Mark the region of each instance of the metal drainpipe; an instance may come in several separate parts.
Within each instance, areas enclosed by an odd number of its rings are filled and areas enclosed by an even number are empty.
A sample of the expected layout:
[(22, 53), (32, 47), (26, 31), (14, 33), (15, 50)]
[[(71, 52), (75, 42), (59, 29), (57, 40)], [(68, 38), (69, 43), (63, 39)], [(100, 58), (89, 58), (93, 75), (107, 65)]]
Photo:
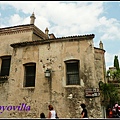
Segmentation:
[(49, 85), (49, 89), (50, 99), (50, 105), (52, 101), (52, 76), (50, 74), (50, 78), (48, 78)]

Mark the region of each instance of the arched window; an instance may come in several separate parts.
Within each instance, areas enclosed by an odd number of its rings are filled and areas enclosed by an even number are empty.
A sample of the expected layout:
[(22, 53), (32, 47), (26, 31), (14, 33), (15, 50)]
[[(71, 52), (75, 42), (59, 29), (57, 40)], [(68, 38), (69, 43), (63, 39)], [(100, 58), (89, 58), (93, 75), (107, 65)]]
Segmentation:
[(65, 62), (66, 66), (66, 84), (69, 85), (79, 85), (80, 84), (79, 73), (79, 60), (70, 60)]
[(24, 64), (25, 71), (24, 80), (24, 87), (35, 87), (35, 82), (36, 68), (36, 63), (26, 63), (28, 64)]

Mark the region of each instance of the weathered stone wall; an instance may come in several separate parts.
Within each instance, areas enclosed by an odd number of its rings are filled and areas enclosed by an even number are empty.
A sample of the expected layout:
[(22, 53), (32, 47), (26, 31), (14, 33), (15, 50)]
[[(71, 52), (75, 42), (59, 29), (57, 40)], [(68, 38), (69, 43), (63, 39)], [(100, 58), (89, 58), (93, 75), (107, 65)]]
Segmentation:
[(23, 42), (27, 40), (28, 41), (32, 41), (32, 32), (31, 32), (27, 31), (29, 32), (24, 32), (18, 33), (14, 34), (16, 33), (11, 34), (13, 33), (0, 35), (0, 49), (1, 53), (0, 51), (0, 56), (7, 55), (12, 55), (13, 49), (14, 48), (10, 47), (10, 44), (19, 42)]
[[(13, 43), (20, 42), (20, 41), (22, 42), (28, 40), (28, 41), (32, 41), (32, 32), (28, 31), (29, 32), (22, 32), (16, 33), (18, 32), (11, 33), (7, 32), (9, 33), (3, 33), (1, 34), (0, 32), (0, 52), (1, 50), (0, 54), (0, 58), (1, 56), (12, 55), (13, 51), (13, 48), (9, 45)], [(0, 96), (1, 94), (0, 101), (0, 106), (7, 106), (8, 104), (8, 97), (9, 93), (8, 95), (9, 89), (9, 81), (4, 82), (6, 83), (1, 83), (0, 81)], [(5, 110), (4, 112), (2, 108), (1, 107), (0, 112), (3, 112), (1, 113), (0, 113), (0, 117), (8, 117), (7, 113), (10, 113)], [(0, 69), (1, 67), (1, 59), (0, 61)]]
[(99, 81), (105, 82), (106, 70), (105, 64), (105, 60), (104, 55), (105, 51), (101, 49), (97, 48), (97, 50), (95, 47), (95, 55), (94, 53), (95, 59), (95, 67), (96, 71), (97, 81), (99, 84)]
[[(89, 113), (89, 117), (95, 117), (100, 116), (100, 109), (99, 98), (94, 98), (90, 100), (89, 98), (85, 98), (84, 93), (85, 88), (92, 87), (98, 87), (98, 85), (96, 85), (95, 78), (95, 69), (93, 61), (94, 61), (94, 50), (92, 46), (90, 46), (88, 40), (84, 40), (85, 41), (64, 42), (60, 42), (49, 44), (40, 45), (32, 46), (28, 46), (20, 48), (15, 48), (12, 55), (11, 66), (10, 76), (9, 81), (9, 93), (8, 97), (9, 105), (19, 105), (20, 103), (24, 103), (30, 106), (30, 111), (27, 111), (23, 113), (22, 111), (15, 112), (13, 111), (9, 111), (9, 117), (30, 117), (34, 118), (39, 117), (40, 112), (44, 112), (47, 117), (48, 111), (48, 106), (50, 103), (50, 98), (51, 96), (51, 100), (54, 107), (57, 111), (60, 118), (79, 118), (80, 116), (81, 111), (80, 107), (80, 103), (84, 102), (87, 104)], [(80, 80), (81, 84), (76, 86), (75, 85), (71, 86), (66, 86), (65, 64), (64, 61), (69, 60), (71, 59), (76, 59), (80, 60)], [(36, 79), (35, 88), (25, 88), (23, 87), (24, 77), (24, 69), (23, 64), (27, 63), (30, 62), (35, 62), (36, 64)], [(46, 78), (45, 79), (44, 72), (46, 68), (51, 68), (53, 72), (52, 73), (52, 89), (50, 94), (49, 82)], [(98, 114), (94, 113), (97, 109), (98, 110)], [(69, 95), (72, 95), (72, 98), (69, 98)]]
[[(8, 95), (9, 87), (9, 83), (7, 82), (3, 83), (0, 83), (0, 106), (4, 106), (8, 105)], [(7, 114), (4, 113), (1, 107), (0, 110), (0, 119), (1, 117), (5, 118), (3, 117), (7, 118), (8, 117)]]
[[(101, 108), (99, 102), (98, 104), (99, 98), (85, 98), (84, 95), (84, 87), (67, 87), (66, 90), (66, 106), (67, 104), (68, 111), (67, 115), (71, 118), (80, 118), (80, 114), (82, 110), (80, 106), (81, 103), (85, 103), (87, 107), (88, 113), (89, 118), (101, 118)], [(73, 97), (68, 97), (71, 95)]]
[[(103, 73), (103, 67), (99, 67), (98, 71), (97, 66), (104, 65), (102, 59), (100, 59), (98, 63), (94, 62), (96, 58), (94, 55), (96, 55), (102, 58), (105, 55), (100, 53), (98, 54), (94, 51), (93, 40), (91, 39), (74, 41), (62, 41), (44, 44), (38, 45), (29, 46), (14, 48), (10, 47), (10, 44), (19, 42), (36, 40), (37, 36), (32, 34), (32, 32), (20, 32), (22, 33), (2, 35), (0, 37), (0, 47), (1, 51), (0, 56), (7, 55), (12, 55), (11, 62), (10, 73), (8, 81), (3, 84), (0, 84), (1, 93), (0, 102), (0, 106), (9, 106), (0, 114), (0, 118), (4, 117), (7, 118), (39, 118), (40, 112), (44, 112), (47, 117), (48, 113), (48, 105), (51, 103), (57, 111), (59, 118), (79, 118), (81, 112), (80, 103), (84, 102), (87, 106), (88, 112), (90, 118), (100, 118), (102, 114), (101, 115), (101, 111), (100, 98), (98, 97), (89, 98), (85, 98), (85, 94), (84, 90), (87, 88), (98, 88), (98, 79), (102, 79), (100, 75), (96, 75), (100, 72)], [(66, 86), (66, 78), (65, 61), (73, 59), (80, 60), (80, 85), (72, 85)], [(24, 81), (24, 68), (23, 64), (27, 63), (32, 62), (36, 63), (36, 70), (35, 87), (27, 88), (23, 87)], [(44, 73), (47, 68), (52, 68), (52, 75), (51, 82), (45, 77)], [(13, 106), (22, 106), (27, 110), (18, 111), (15, 107), (13, 111)], [(51, 83), (51, 88), (49, 87)], [(97, 74), (96, 72), (97, 69)]]
[(43, 38), (41, 38), (35, 34), (33, 34), (32, 39), (33, 40), (41, 40)]

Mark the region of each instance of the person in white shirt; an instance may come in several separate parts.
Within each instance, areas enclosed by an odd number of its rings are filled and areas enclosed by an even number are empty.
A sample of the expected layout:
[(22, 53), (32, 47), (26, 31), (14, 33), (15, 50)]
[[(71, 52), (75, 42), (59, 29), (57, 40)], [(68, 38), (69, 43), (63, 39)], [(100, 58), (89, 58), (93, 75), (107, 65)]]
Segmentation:
[(48, 107), (50, 111), (49, 110), (48, 118), (52, 119), (56, 119), (56, 111), (54, 110), (52, 105), (49, 105)]

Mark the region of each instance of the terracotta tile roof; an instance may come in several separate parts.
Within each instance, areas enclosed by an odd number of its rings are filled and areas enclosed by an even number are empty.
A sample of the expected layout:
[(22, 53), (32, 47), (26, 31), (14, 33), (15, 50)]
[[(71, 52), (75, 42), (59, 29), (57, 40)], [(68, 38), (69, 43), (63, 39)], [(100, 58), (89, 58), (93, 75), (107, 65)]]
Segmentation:
[(81, 35), (75, 36), (61, 37), (52, 39), (38, 40), (32, 41), (28, 41), (16, 43), (11, 44), (10, 46), (13, 47), (23, 47), (29, 45), (34, 45), (45, 44), (55, 42), (69, 41), (73, 41), (86, 40), (92, 39), (96, 36), (94, 34), (90, 34), (88, 35)]

